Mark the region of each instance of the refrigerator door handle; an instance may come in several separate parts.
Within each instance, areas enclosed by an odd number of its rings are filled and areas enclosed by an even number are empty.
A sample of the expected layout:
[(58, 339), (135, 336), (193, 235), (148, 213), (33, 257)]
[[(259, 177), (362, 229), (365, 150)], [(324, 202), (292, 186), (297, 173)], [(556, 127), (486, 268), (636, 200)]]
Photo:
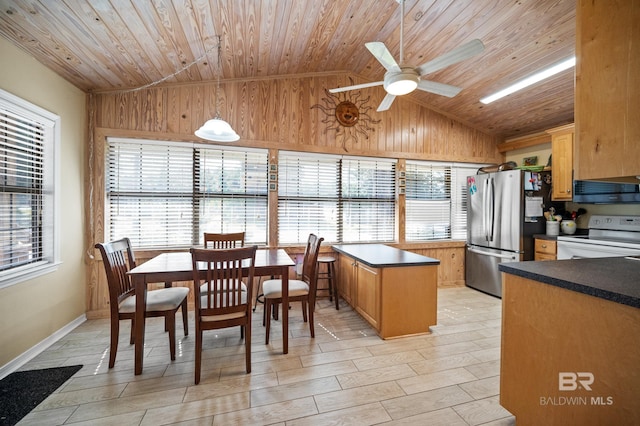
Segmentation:
[(489, 218), (490, 220), (488, 234), (488, 242), (492, 242), (494, 238), (495, 214), (495, 189), (494, 178), (489, 178), (489, 184), (490, 192), (489, 190), (490, 204), (490, 213)]
[(479, 250), (469, 247), (468, 246), (468, 251), (474, 253), (482, 255), (504, 259), (517, 260), (519, 255), (515, 254), (501, 254), (488, 252)]
[(488, 183), (489, 179), (487, 179), (483, 182), (482, 201), (482, 233), (485, 240), (488, 241), (488, 234), (487, 217), (488, 219), (487, 203)]

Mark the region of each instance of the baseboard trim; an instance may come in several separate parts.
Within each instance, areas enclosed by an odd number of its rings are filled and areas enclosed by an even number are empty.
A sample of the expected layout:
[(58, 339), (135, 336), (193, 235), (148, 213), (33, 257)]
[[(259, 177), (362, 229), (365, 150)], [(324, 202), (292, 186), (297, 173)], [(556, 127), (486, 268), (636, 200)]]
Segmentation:
[(11, 373), (17, 370), (29, 361), (66, 335), (81, 324), (87, 320), (86, 315), (83, 314), (52, 334), (29, 349), (0, 368), (0, 380)]

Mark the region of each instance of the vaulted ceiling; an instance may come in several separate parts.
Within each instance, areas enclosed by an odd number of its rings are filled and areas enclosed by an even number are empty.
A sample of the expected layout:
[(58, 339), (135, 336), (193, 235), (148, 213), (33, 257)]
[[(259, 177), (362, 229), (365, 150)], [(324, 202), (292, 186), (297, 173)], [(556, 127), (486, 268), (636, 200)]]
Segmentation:
[[(385, 70), (365, 47), (367, 41), (383, 41), (397, 61), (400, 49), (400, 6), (395, 0), (5, 0), (0, 0), (0, 34), (82, 90), (95, 92), (138, 87), (157, 82), (172, 83), (216, 80), (218, 35), (222, 41), (221, 80), (246, 80), (322, 74), (347, 74), (371, 82), (382, 80)], [(456, 97), (449, 98), (416, 90), (406, 98), (488, 133), (506, 138), (533, 133), (573, 121), (574, 71), (570, 69), (536, 85), (488, 105), (480, 103), (480, 99), (538, 70), (575, 55), (575, 0), (406, 0), (404, 20), (404, 57), (407, 64), (417, 66), (473, 39), (480, 39), (486, 47), (481, 54), (428, 75), (426, 79), (464, 88)], [(378, 86), (361, 90), (383, 98), (385, 89)]]

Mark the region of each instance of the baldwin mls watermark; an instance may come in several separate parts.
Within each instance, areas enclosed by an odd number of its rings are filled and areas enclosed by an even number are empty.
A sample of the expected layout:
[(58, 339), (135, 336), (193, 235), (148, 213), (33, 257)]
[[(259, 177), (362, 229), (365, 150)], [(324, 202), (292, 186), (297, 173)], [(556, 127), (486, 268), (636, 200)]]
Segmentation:
[[(545, 406), (608, 406), (613, 405), (614, 401), (612, 396), (591, 395), (589, 396), (540, 396), (540, 405)], [(593, 373), (589, 372), (559, 372), (558, 377), (558, 390), (562, 392), (567, 392), (581, 390), (592, 392), (592, 386), (595, 381), (595, 377)]]

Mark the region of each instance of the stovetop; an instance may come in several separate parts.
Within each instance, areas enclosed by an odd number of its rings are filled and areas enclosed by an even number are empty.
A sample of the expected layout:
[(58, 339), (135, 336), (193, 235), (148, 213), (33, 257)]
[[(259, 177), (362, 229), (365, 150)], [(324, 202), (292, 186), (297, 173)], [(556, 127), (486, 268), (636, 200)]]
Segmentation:
[(610, 246), (632, 248), (640, 249), (640, 216), (597, 215), (592, 215), (589, 222), (589, 231), (588, 235), (564, 235), (558, 236), (558, 241), (565, 241), (586, 244), (596, 244)]

